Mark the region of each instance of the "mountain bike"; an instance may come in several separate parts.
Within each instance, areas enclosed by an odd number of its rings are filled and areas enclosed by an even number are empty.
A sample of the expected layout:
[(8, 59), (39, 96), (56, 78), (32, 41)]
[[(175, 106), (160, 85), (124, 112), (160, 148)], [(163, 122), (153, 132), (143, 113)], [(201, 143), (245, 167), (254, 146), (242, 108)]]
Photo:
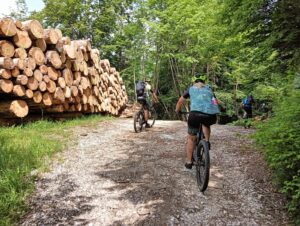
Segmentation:
[[(209, 180), (210, 170), (210, 163), (209, 144), (205, 139), (204, 134), (202, 130), (202, 125), (200, 125), (199, 130), (196, 136), (196, 145), (194, 151), (193, 149), (192, 162), (196, 169), (196, 174), (197, 184), (201, 192), (203, 192), (207, 189)], [(189, 112), (179, 112), (180, 114), (188, 116)]]
[[(139, 111), (135, 113), (134, 118), (134, 129), (136, 133), (141, 132), (143, 128), (146, 124), (145, 116), (144, 112), (144, 108), (142, 105)], [(149, 112), (148, 125), (149, 123), (150, 127), (154, 127), (153, 126), (157, 117), (157, 114), (153, 106), (150, 106)]]

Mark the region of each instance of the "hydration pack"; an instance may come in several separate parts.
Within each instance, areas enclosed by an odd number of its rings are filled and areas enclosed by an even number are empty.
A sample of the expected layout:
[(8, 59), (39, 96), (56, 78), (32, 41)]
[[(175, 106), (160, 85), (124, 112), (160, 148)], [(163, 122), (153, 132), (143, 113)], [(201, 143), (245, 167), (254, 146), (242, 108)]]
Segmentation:
[(136, 84), (136, 92), (137, 96), (143, 96), (145, 91), (145, 82), (141, 81), (138, 81)]

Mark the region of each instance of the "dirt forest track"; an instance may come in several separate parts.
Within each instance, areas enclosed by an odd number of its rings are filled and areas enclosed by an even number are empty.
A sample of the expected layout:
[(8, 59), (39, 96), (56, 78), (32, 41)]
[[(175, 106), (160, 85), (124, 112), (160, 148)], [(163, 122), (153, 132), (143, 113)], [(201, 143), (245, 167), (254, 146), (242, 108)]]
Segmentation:
[(178, 121), (157, 121), (154, 127), (138, 134), (133, 132), (132, 119), (120, 119), (107, 122), (103, 122), (93, 128), (81, 127), (76, 131), (78, 141), (61, 154), (48, 173), (42, 175), (36, 184), (37, 188), (36, 192), (30, 200), (30, 210), (21, 221), (19, 225), (288, 225), (288, 218), (284, 208), (285, 204), (284, 200), (271, 183), (270, 173), (267, 169), (260, 153), (254, 151), (248, 135), (254, 131), (238, 127), (214, 125), (212, 130), (211, 171), (211, 176), (208, 190), (203, 194), (199, 192), (194, 173), (184, 171), (183, 165), (185, 156), (186, 123)]

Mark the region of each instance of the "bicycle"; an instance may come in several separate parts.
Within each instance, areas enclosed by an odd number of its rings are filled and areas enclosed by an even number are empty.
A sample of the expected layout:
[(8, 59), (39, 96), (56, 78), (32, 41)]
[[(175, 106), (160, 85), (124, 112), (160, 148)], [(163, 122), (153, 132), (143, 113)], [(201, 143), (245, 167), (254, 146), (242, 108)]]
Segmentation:
[[(196, 165), (196, 174), (197, 184), (201, 192), (203, 192), (207, 189), (209, 180), (210, 170), (210, 159), (209, 148), (209, 144), (205, 139), (204, 134), (202, 130), (202, 125), (200, 125), (199, 130), (196, 137), (196, 146), (194, 150), (193, 149), (192, 162), (195, 167)], [(179, 112), (180, 114), (187, 115), (188, 117), (189, 112)]]
[[(141, 108), (138, 112), (137, 111), (134, 117), (134, 129), (136, 133), (141, 132), (143, 128), (146, 123), (144, 111), (144, 107), (142, 105)], [(149, 112), (148, 125), (149, 123), (150, 127), (154, 127), (153, 126), (157, 117), (157, 114), (153, 106), (150, 106)]]

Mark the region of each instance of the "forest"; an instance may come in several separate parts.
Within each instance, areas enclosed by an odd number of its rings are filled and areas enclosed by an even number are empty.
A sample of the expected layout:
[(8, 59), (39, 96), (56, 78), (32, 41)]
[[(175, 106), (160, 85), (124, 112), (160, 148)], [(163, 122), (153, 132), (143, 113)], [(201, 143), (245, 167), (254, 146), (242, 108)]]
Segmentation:
[(300, 67), (300, 5), (299, 0), (164, 0), (44, 0), (45, 7), (40, 11), (28, 12), (25, 0), (18, 0), (18, 9), (9, 15), (17, 19), (33, 18), (42, 22), (44, 27), (60, 28), (64, 34), (74, 39), (90, 39), (94, 47), (100, 49), (102, 59), (107, 58), (117, 68), (126, 84), (129, 100), (135, 102), (135, 83), (147, 77), (151, 79), (153, 88), (157, 91), (160, 103), (157, 107), (161, 119), (173, 119), (177, 116), (174, 111), (178, 98), (191, 83), (192, 76), (196, 74), (205, 74), (219, 99), (223, 102), (227, 109), (225, 116), (231, 119), (241, 118), (241, 100), (251, 93), (255, 98), (254, 116), (259, 116), (259, 122), (255, 124), (256, 130), (255, 139), (259, 150), (263, 151), (268, 162), (275, 174), (274, 181), (289, 200), (288, 209), (300, 222), (299, 216), (300, 208)]

